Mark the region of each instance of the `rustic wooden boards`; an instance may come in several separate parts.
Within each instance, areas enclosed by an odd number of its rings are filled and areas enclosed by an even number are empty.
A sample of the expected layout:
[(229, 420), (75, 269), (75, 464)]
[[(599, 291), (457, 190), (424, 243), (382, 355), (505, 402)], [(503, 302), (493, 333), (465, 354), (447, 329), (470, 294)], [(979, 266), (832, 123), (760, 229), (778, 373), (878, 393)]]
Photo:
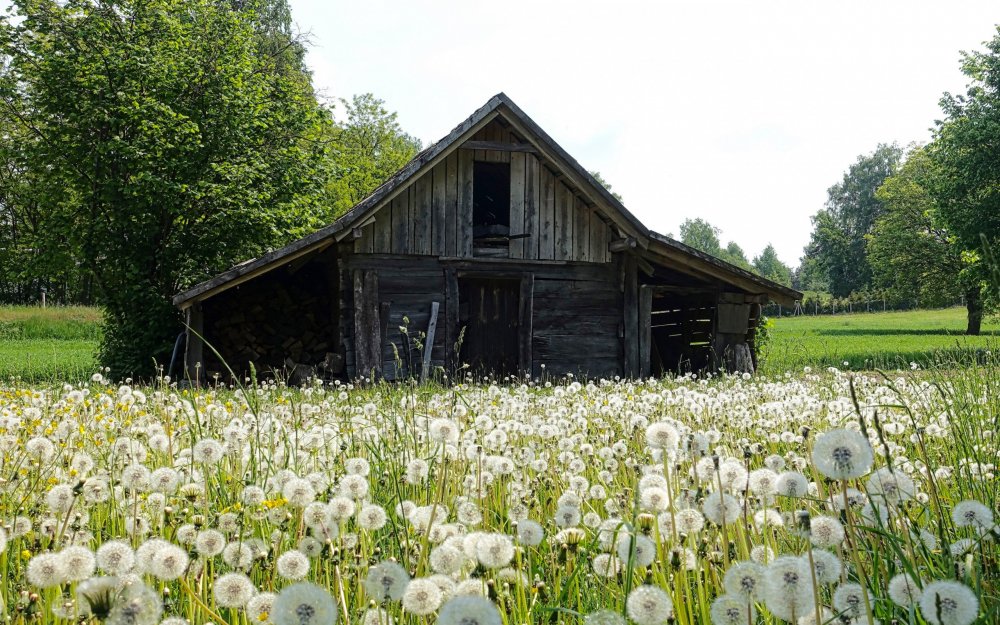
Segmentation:
[(611, 262), (606, 243), (612, 238), (610, 228), (600, 214), (584, 200), (584, 196), (530, 148), (507, 127), (495, 120), (474, 135), (468, 149), (456, 149), (439, 163), (410, 182), (377, 211), (372, 222), (362, 227), (354, 246), (355, 253), (406, 254), (472, 258), (475, 254), (472, 215), (474, 185), (473, 162), (478, 161), (510, 163), (511, 206), (510, 211), (510, 234), (514, 235), (503, 255), (516, 259), (568, 260), (601, 263)]

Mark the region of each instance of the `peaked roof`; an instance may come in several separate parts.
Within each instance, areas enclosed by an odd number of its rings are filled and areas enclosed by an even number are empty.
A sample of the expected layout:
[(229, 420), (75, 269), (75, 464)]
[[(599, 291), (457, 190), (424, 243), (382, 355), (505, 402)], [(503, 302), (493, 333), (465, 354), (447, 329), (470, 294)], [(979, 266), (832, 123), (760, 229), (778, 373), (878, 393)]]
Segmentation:
[(578, 184), (581, 191), (591, 199), (609, 209), (606, 214), (622, 232), (635, 238), (638, 246), (660, 256), (672, 257), (680, 254), (696, 265), (704, 265), (702, 273), (727, 281), (743, 289), (763, 291), (778, 301), (786, 302), (801, 299), (802, 294), (650, 230), (637, 219), (629, 210), (510, 99), (502, 92), (493, 97), (444, 137), (422, 151), (369, 195), (332, 223), (283, 247), (237, 265), (176, 295), (172, 301), (177, 307), (186, 308), (196, 301), (207, 299), (217, 293), (344, 238), (355, 227), (365, 224), (368, 218), (407, 186), (410, 181), (442, 160), (465, 140), (500, 114), (525, 135), (525, 139), (539, 149), (540, 155), (554, 162), (564, 174)]

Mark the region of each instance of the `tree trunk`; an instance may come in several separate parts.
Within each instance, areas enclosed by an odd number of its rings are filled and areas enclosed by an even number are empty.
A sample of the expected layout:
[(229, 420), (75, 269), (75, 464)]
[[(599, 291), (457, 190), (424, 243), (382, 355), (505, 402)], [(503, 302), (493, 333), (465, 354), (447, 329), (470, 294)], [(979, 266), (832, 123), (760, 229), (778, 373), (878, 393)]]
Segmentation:
[(967, 325), (966, 335), (977, 336), (980, 334), (983, 312), (983, 305), (978, 287), (973, 287), (966, 291)]

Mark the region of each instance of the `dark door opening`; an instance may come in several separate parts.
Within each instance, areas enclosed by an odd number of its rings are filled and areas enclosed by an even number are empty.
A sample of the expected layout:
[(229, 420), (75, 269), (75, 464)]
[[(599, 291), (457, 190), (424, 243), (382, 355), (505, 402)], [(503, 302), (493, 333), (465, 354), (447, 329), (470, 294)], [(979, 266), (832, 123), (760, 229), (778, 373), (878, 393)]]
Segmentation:
[(518, 372), (519, 321), (519, 301), (520, 279), (471, 278), (459, 278), (460, 303), (460, 323), (465, 329), (460, 355), (462, 363), (470, 366), (473, 373), (479, 375), (492, 373), (499, 377)]

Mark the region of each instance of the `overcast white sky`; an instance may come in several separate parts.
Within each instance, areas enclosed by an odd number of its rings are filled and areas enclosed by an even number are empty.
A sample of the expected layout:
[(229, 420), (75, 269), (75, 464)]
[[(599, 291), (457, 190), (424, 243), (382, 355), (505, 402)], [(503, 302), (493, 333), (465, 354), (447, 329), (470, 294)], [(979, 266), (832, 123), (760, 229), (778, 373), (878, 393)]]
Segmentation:
[(481, 1), (290, 0), (296, 24), (312, 38), (308, 61), (317, 87), (330, 98), (372, 91), (398, 113), (402, 127), (428, 144), (437, 140), (497, 92), (504, 91), (586, 168), (600, 170), (635, 215), (655, 231), (675, 234), (684, 218), (702, 217), (722, 229), (723, 244), (734, 239), (752, 257), (772, 241), (784, 261), (795, 267), (811, 231), (810, 216), (823, 207), (827, 190), (860, 154), (872, 151), (879, 142), (928, 141), (942, 91), (962, 91), (966, 82), (959, 69), (960, 50), (980, 49), (996, 32), (1000, 9), (998, 2), (834, 1), (659, 2), (519, 0)]

